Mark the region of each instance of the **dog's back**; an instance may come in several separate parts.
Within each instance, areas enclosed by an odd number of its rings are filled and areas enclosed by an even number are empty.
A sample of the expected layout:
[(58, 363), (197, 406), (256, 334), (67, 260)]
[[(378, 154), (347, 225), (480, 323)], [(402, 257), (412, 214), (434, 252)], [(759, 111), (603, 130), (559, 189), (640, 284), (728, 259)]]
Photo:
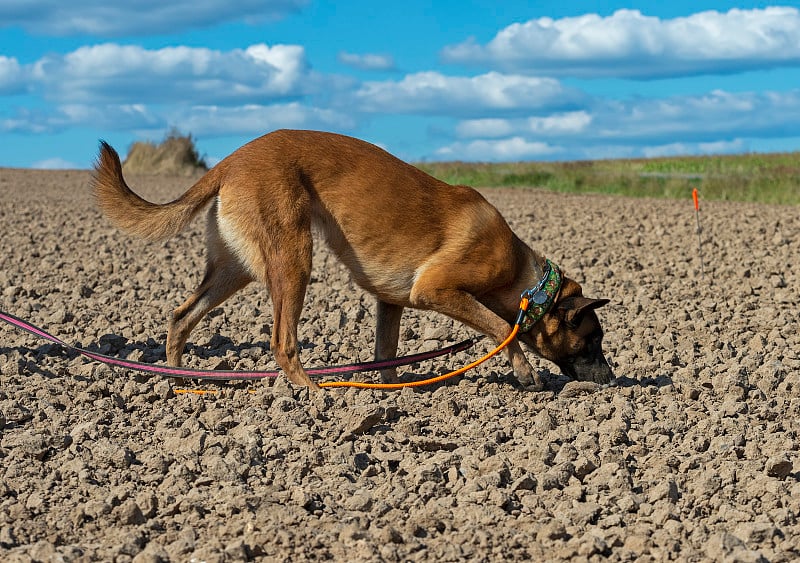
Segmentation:
[[(459, 263), (477, 253), (484, 255), (498, 251), (485, 246), (500, 238), (499, 248), (507, 249), (513, 234), (499, 212), (472, 188), (445, 184), (370, 143), (332, 133), (280, 130), (261, 137), (245, 145), (221, 162), (218, 220), (230, 233), (233, 224), (243, 233), (263, 233), (264, 238), (272, 236), (263, 229), (273, 221), (266, 216), (279, 213), (285, 222), (298, 227), (308, 216), (340, 259), (350, 268), (357, 283), (382, 298), (395, 302), (407, 302), (414, 281), (426, 266), (436, 261), (447, 261), (457, 268)], [(233, 236), (231, 243), (241, 245), (241, 236)], [(513, 265), (513, 256), (505, 262)]]

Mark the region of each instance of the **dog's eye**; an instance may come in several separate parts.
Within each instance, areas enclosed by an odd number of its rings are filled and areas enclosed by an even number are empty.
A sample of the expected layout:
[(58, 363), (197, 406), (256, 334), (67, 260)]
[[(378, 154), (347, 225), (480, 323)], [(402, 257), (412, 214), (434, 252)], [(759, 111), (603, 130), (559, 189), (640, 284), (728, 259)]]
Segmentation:
[(565, 323), (569, 329), (577, 329), (581, 324), (583, 320), (584, 316), (582, 311), (571, 310), (566, 314), (565, 319)]

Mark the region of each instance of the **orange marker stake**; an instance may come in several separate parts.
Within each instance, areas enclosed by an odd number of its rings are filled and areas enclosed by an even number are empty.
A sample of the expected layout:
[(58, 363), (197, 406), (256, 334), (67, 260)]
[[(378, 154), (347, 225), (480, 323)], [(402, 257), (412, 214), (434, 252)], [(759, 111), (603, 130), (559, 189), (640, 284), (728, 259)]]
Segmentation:
[(700, 259), (702, 276), (705, 277), (704, 264), (702, 253), (701, 236), (700, 216), (699, 209), (700, 211), (698, 192), (695, 187), (692, 192), (692, 196), (694, 204), (696, 215), (696, 222), (697, 228), (696, 228), (698, 240), (698, 254)]

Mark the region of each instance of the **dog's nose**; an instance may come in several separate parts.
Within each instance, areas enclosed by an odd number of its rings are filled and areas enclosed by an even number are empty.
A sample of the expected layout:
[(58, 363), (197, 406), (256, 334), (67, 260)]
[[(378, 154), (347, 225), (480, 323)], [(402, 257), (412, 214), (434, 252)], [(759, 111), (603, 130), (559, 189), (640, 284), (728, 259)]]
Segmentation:
[(596, 367), (592, 371), (593, 375), (592, 380), (597, 383), (604, 384), (609, 383), (614, 377), (613, 371), (602, 353), (598, 355)]
[(614, 376), (613, 371), (601, 352), (592, 357), (578, 357), (565, 362), (558, 363), (562, 372), (569, 377), (582, 381), (591, 381), (600, 384), (608, 384)]

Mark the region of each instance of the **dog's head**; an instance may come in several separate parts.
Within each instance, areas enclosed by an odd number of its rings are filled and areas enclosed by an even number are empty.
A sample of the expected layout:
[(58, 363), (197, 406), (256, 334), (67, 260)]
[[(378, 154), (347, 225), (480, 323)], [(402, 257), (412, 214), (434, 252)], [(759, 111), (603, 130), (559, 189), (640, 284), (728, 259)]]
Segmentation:
[(577, 380), (609, 383), (614, 374), (605, 358), (602, 348), (603, 331), (596, 313), (596, 309), (608, 303), (608, 299), (592, 299), (583, 296), (581, 285), (565, 276), (557, 299), (541, 319), (528, 331), (519, 335), (519, 339), (534, 350), (538, 354), (556, 364), (566, 376)]

